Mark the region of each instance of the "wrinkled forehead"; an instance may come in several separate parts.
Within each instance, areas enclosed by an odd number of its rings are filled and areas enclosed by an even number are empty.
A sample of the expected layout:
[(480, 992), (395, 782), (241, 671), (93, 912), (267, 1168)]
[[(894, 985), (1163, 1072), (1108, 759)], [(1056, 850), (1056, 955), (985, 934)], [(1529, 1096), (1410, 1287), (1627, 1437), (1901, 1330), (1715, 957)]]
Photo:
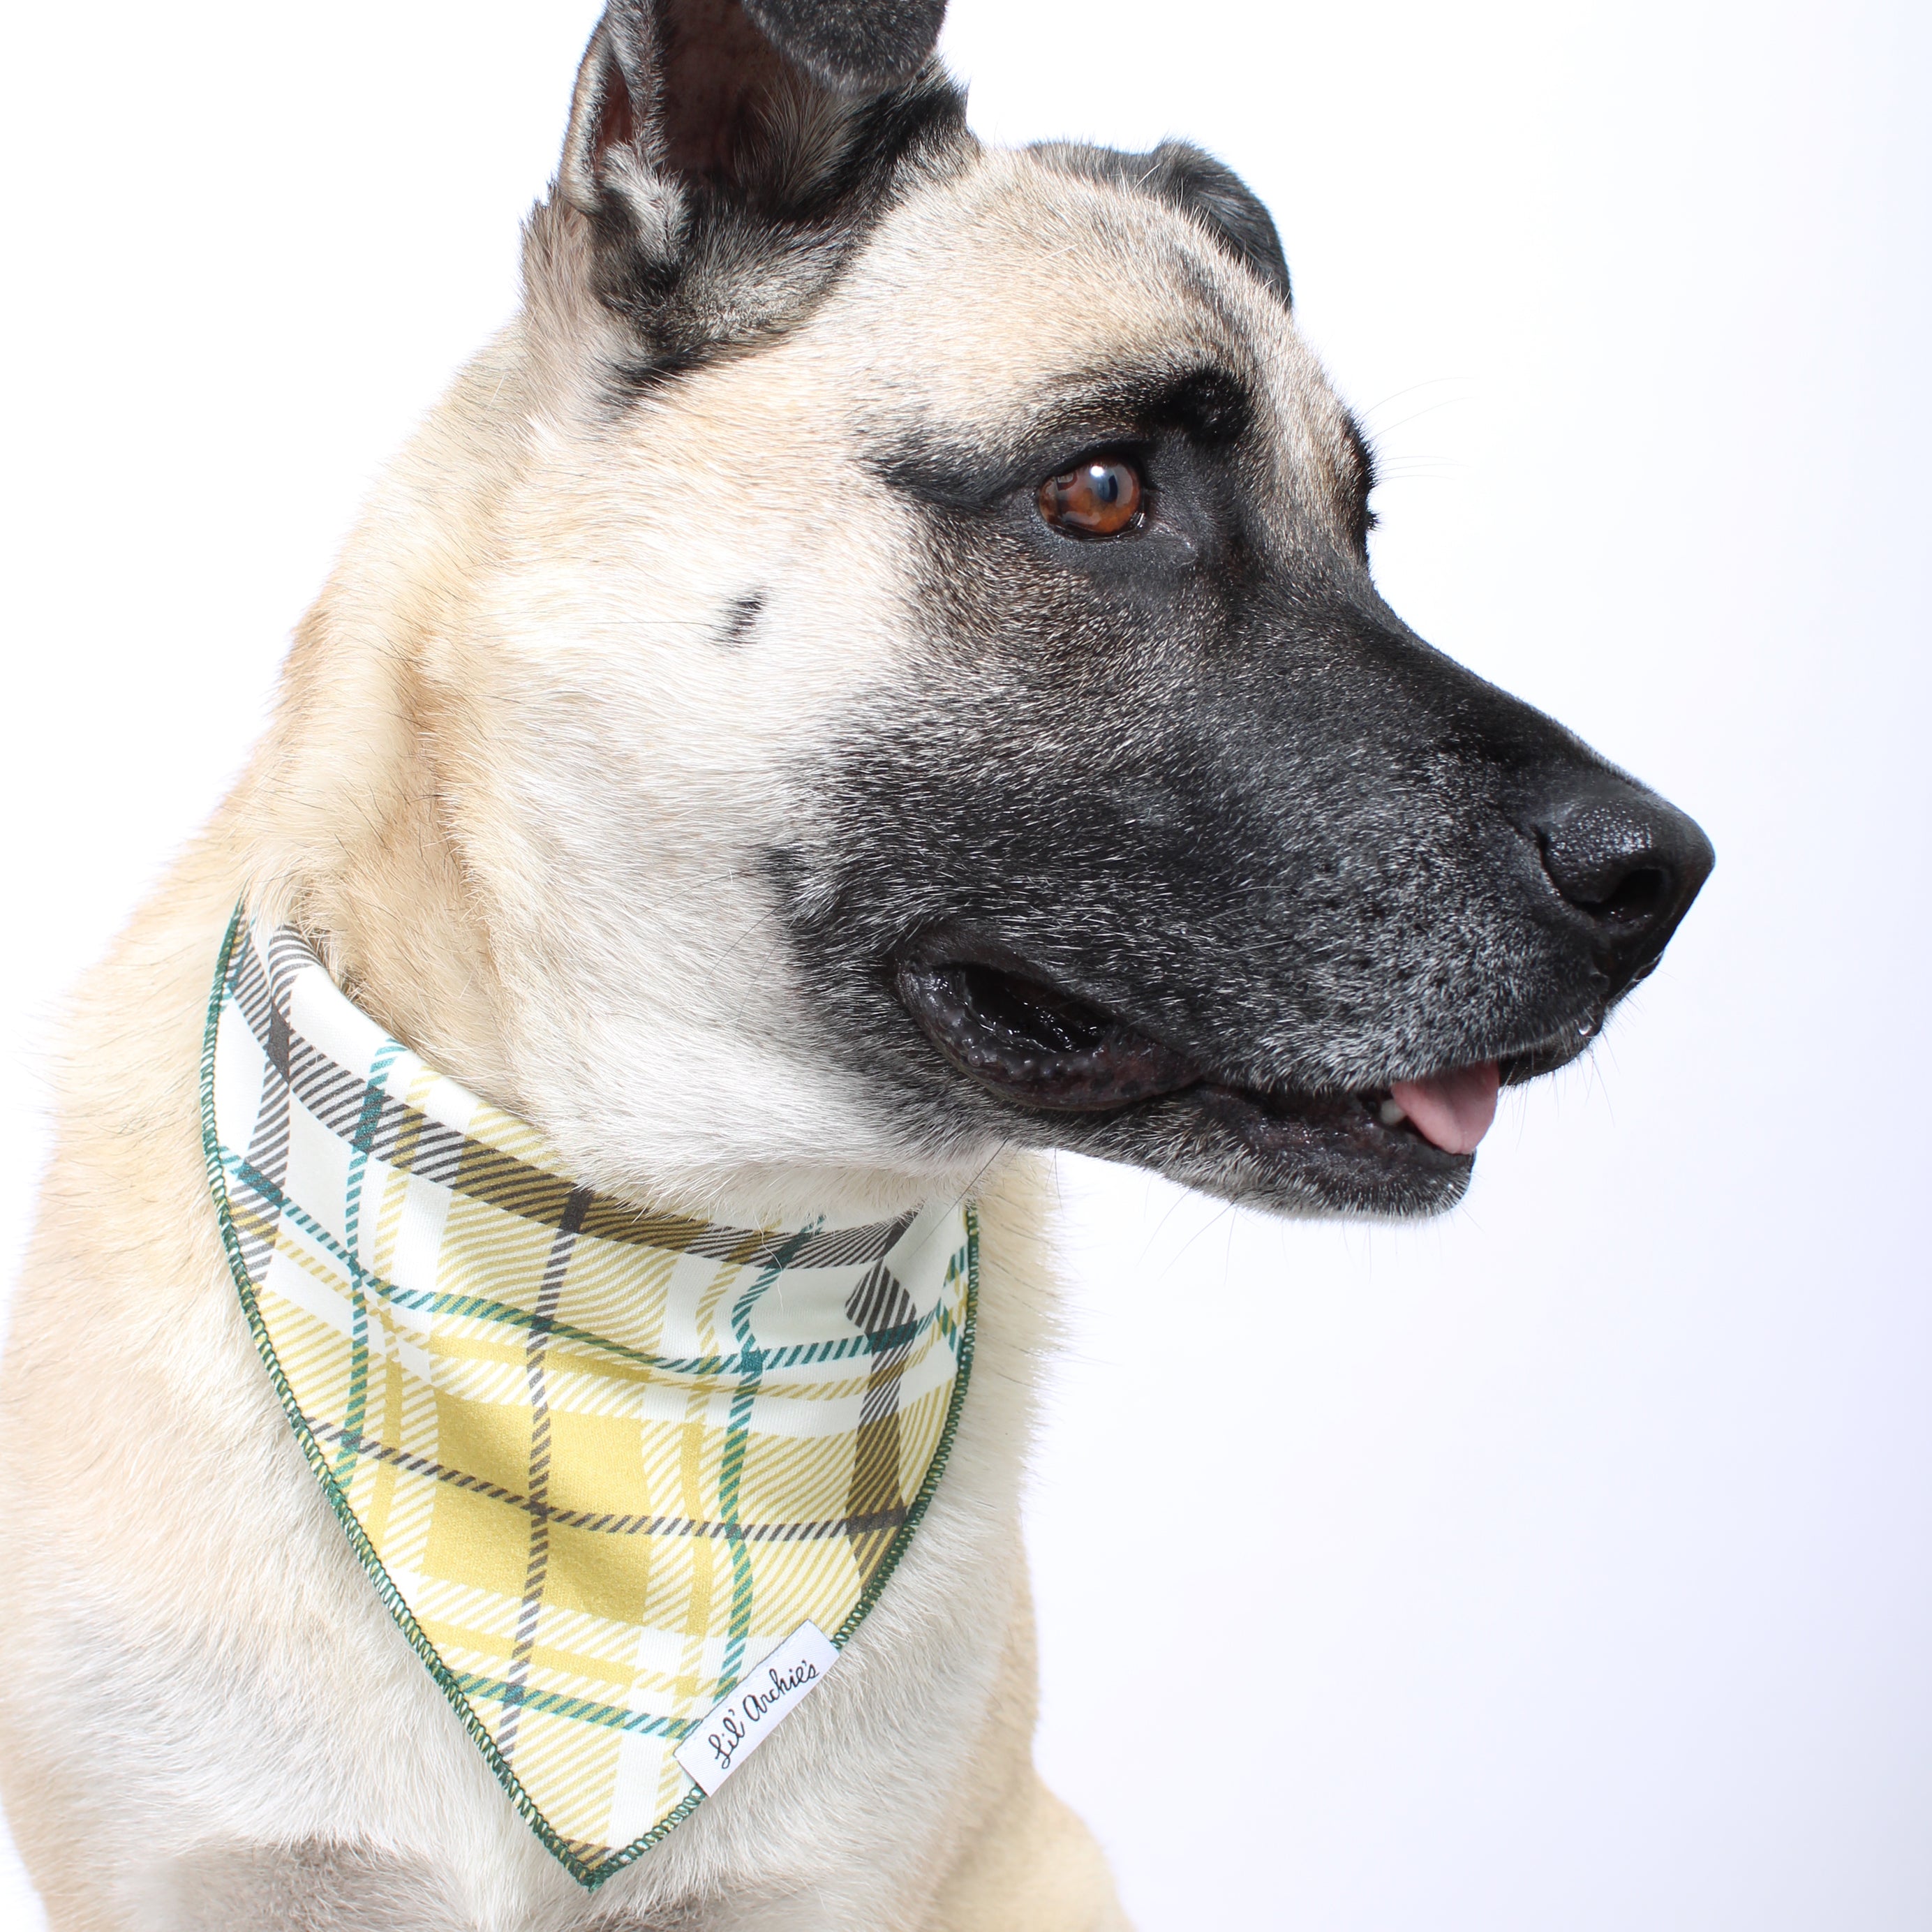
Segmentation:
[(986, 150), (963, 173), (920, 188), (887, 220), (820, 320), (854, 376), (853, 394), (879, 425), (959, 434), (985, 450), (1019, 454), (1090, 418), (1095, 435), (1186, 384), (1256, 418), (1287, 457), (1327, 455), (1350, 436), (1347, 416), (1296, 330), (1286, 304), (1187, 215), (1145, 194), (1072, 173), (1028, 151)]

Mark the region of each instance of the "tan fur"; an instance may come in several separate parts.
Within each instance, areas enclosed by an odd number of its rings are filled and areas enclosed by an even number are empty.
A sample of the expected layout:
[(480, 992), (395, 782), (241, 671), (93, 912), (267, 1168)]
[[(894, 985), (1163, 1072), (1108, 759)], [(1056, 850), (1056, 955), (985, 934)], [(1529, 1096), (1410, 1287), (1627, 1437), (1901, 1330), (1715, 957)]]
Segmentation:
[[(846, 718), (902, 645), (908, 592), (893, 505), (854, 454), (856, 415), (1014, 430), (1065, 372), (1211, 341), (1276, 399), (1287, 462), (1318, 464), (1335, 431), (1332, 404), (1282, 310), (1181, 214), (1019, 156), (990, 154), (897, 210), (845, 281), (794, 334), (609, 418), (586, 377), (614, 325), (583, 290), (581, 217), (558, 203), (536, 218), (525, 315), (476, 361), (382, 486), (287, 659), (274, 724), (232, 795), (76, 999), (58, 1142), (0, 1387), (9, 1670), (0, 1676), (0, 1778), (20, 1844), (56, 1927), (928, 1928), (931, 1932), (1088, 1932), (1124, 1924), (1098, 1851), (1031, 1770), (1034, 1669), (1018, 1504), (1036, 1369), (1052, 1321), (1040, 1174), (988, 1144), (937, 1172), (908, 1164), (854, 1084), (806, 1058), (746, 854), (787, 805), (776, 740)], [(221, 1253), (202, 1174), (196, 1075), (210, 978), (224, 925), (241, 892), (320, 934), (344, 987), (428, 1059), (544, 1130), (596, 1186), (734, 1218), (866, 1212), (976, 1184), (984, 1207), (982, 1339), (958, 1444), (927, 1524), (838, 1672), (754, 1763), (659, 1849), (593, 1897), (580, 1891), (524, 1827), (364, 1578), (299, 1455), (250, 1347)], [(758, 586), (784, 648), (734, 658), (710, 644), (719, 603)]]

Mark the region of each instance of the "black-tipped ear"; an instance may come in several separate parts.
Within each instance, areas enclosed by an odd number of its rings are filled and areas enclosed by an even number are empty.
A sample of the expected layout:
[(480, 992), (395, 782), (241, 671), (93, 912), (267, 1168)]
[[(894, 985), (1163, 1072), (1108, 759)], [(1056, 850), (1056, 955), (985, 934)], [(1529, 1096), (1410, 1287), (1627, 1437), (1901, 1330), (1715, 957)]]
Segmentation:
[(844, 93), (878, 92), (908, 80), (934, 50), (946, 0), (743, 0), (747, 9), (776, 47), (818, 79)]
[(928, 60), (944, 0), (610, 0), (582, 62), (554, 200), (533, 226), (526, 259), (538, 286), (554, 291), (566, 277), (628, 324), (632, 346), (618, 372), (633, 388), (691, 368), (722, 344), (754, 340), (800, 316), (892, 199), (908, 171), (967, 142), (963, 97)]
[(1174, 205), (1190, 208), (1204, 219), (1229, 249), (1286, 302), (1292, 302), (1290, 278), (1278, 231), (1268, 208), (1234, 171), (1190, 143), (1172, 140), (1162, 142), (1146, 158), (1150, 164), (1142, 176), (1143, 184)]
[(728, 188), (742, 179), (772, 124), (836, 104), (880, 94), (907, 81), (930, 56), (944, 12), (944, 0), (612, 0), (595, 32), (580, 72), (562, 173), (566, 194), (586, 212), (596, 204), (614, 176), (648, 173)]
[(680, 180), (728, 180), (746, 140), (784, 87), (788, 65), (736, 0), (612, 0), (594, 32), (580, 71), (562, 169), (562, 184), (572, 202), (588, 211), (598, 205), (614, 186), (628, 190), (634, 202), (653, 184), (671, 190)]

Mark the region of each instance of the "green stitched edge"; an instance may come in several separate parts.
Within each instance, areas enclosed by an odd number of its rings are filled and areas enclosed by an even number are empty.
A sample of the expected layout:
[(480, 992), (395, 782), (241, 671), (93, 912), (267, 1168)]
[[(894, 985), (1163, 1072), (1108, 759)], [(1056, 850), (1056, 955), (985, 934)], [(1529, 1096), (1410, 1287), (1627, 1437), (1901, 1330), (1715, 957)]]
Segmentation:
[[(205, 1028), (200, 1070), (203, 1160), (224, 1246), (253, 1339), (299, 1445), (377, 1594), (476, 1744), (518, 1812), (546, 1848), (586, 1891), (593, 1891), (663, 1840), (703, 1802), (706, 1793), (696, 1788), (652, 1829), (623, 1850), (592, 1866), (580, 1858), (550, 1826), (497, 1750), (493, 1739), (386, 1571), (301, 1413), (262, 1317), (232, 1219), (215, 1126), (214, 1076), (217, 1039), (223, 994), (232, 955), (244, 922), (244, 904), (238, 900), (220, 951)], [(962, 1408), (973, 1359), (979, 1284), (978, 1216), (974, 1204), (962, 1204), (968, 1239), (968, 1287), (956, 1378), (942, 1433), (920, 1491), (874, 1577), (830, 1641), (842, 1649), (876, 1603), (922, 1520), (946, 1465)]]

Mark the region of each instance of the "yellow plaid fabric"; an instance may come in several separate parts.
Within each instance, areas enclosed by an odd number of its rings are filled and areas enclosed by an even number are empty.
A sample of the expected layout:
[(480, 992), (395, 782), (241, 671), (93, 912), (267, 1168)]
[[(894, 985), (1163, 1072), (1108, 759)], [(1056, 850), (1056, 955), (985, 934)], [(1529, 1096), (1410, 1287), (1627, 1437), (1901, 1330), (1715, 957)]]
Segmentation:
[(211, 1182), (243, 1306), (300, 1443), (378, 1590), (532, 1828), (581, 1882), (593, 1886), (662, 1838), (703, 1796), (672, 1754), (713, 1705), (808, 1620), (842, 1644), (883, 1585), (938, 1480), (970, 1370), (976, 1238), (970, 1210), (950, 1204), (872, 1226), (748, 1230), (641, 1212), (572, 1183), (540, 1137), (428, 1066), (349, 1002), (297, 932), (259, 930), (238, 914), (219, 962), (203, 1063), (204, 1123)]

